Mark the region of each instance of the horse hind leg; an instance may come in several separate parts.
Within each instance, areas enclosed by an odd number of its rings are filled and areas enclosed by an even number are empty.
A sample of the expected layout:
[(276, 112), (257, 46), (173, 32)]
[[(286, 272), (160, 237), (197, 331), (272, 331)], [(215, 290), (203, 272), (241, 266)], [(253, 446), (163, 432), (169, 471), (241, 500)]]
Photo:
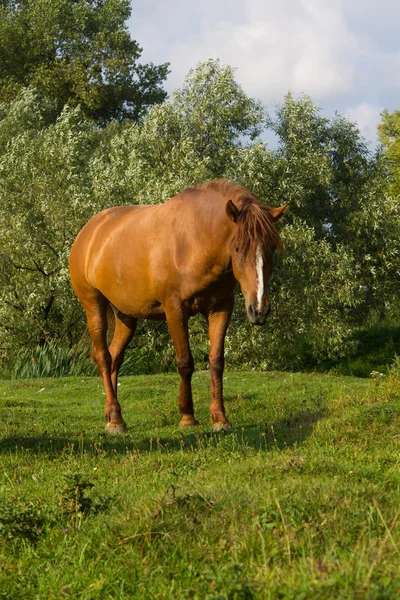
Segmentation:
[(115, 318), (115, 328), (112, 341), (109, 347), (109, 351), (111, 356), (111, 379), (115, 395), (117, 398), (117, 385), (118, 373), (123, 361), (126, 348), (132, 339), (136, 329), (137, 319), (121, 314), (114, 310)]
[(191, 380), (194, 368), (193, 358), (191, 353), (188, 336), (188, 317), (184, 312), (182, 308), (178, 308), (173, 304), (171, 309), (166, 311), (167, 322), (171, 337), (176, 351), (178, 370), (181, 379), (179, 393), (179, 410), (182, 416), (180, 423), (180, 427), (193, 426), (198, 425), (198, 421), (194, 418), (194, 411), (191, 386)]
[(106, 430), (110, 433), (115, 434), (125, 432), (127, 428), (121, 413), (121, 408), (117, 400), (116, 392), (113, 385), (111, 377), (112, 359), (107, 343), (107, 337), (108, 321), (107, 316), (109, 305), (108, 299), (98, 292), (89, 299), (85, 297), (84, 307), (86, 312), (89, 332), (92, 340), (92, 357), (96, 364), (99, 373), (102, 379), (106, 395), (105, 415), (107, 422)]

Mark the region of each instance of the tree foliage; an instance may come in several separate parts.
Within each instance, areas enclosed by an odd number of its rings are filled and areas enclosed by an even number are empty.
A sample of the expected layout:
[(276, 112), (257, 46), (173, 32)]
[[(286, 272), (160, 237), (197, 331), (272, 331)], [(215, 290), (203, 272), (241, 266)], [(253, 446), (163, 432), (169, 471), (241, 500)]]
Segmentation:
[[(247, 96), (235, 80), (232, 69), (212, 60), (190, 72), (182, 88), (162, 104), (151, 107), (142, 123), (111, 123), (102, 130), (86, 120), (80, 108), (65, 108), (59, 116), (52, 100), (31, 89), (23, 92), (14, 102), (0, 106), (0, 220), (5, 233), (0, 240), (0, 347), (10, 354), (13, 348), (56, 339), (73, 346), (85, 328), (82, 312), (74, 298), (68, 282), (67, 257), (73, 238), (91, 215), (106, 207), (120, 204), (161, 203), (185, 187), (223, 175), (246, 185), (268, 204), (279, 205), (290, 200), (290, 211), (281, 230), (286, 250), (284, 256), (278, 256), (271, 292), (273, 311), (266, 328), (253, 328), (247, 323), (239, 300), (227, 341), (229, 362), (236, 365), (275, 367), (295, 367), (344, 352), (352, 331), (374, 313), (381, 316), (398, 307), (396, 291), (400, 269), (400, 224), (398, 206), (387, 192), (390, 172), (383, 154), (371, 155), (356, 126), (339, 115), (328, 121), (308, 97), (294, 98), (290, 93), (274, 115), (267, 115), (263, 106)], [(157, 325), (146, 324), (146, 333), (139, 334), (138, 343), (144, 353), (148, 347), (167, 366), (173, 355)], [(203, 361), (207, 349), (205, 331), (201, 320), (194, 320), (195, 356)], [(271, 151), (259, 136), (267, 126), (277, 134), (278, 146)]]
[(163, 100), (166, 94), (161, 86), (168, 72), (168, 65), (139, 64), (141, 49), (136, 41), (131, 39), (126, 23), (131, 11), (129, 0), (6, 0), (0, 4), (0, 94), (3, 100), (11, 100), (16, 98), (22, 87), (33, 86), (56, 101), (59, 113), (67, 102), (71, 106), (80, 105), (84, 115), (101, 123), (116, 119), (128, 118), (137, 120), (144, 115), (148, 107)]
[(386, 153), (391, 165), (392, 180), (391, 191), (392, 195), (398, 198), (400, 197), (400, 109), (390, 113), (386, 110), (382, 114), (382, 121), (378, 128), (380, 140), (386, 149)]
[(15, 343), (29, 345), (54, 338), (61, 339), (67, 333), (71, 336), (76, 316), (71, 300), (67, 265), (69, 248), (82, 222), (101, 207), (96, 204), (91, 193), (91, 179), (88, 171), (89, 163), (101, 135), (94, 125), (84, 120), (79, 109), (65, 109), (54, 123), (45, 127), (41, 126), (51, 111), (47, 100), (40, 99), (34, 91), (28, 90), (10, 106), (8, 111), (2, 106), (3, 118), (0, 129), (4, 151), (0, 159), (0, 195), (1, 199), (0, 218), (2, 233), (0, 245), (0, 274), (2, 294), (2, 306), (0, 310), (1, 335), (8, 345)]

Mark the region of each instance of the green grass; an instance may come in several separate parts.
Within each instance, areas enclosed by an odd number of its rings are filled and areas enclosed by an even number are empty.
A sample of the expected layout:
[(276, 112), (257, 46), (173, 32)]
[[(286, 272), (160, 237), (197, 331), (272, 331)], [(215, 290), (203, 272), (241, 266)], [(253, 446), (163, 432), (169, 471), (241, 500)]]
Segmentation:
[(177, 407), (178, 377), (172, 374), (121, 378), (120, 397), (129, 432), (118, 438), (105, 436), (103, 416), (104, 394), (99, 379), (84, 377), (0, 382), (1, 437), (0, 564), (0, 597), (20, 599), (92, 598), (279, 599), (320, 599), (324, 598), (395, 599), (400, 598), (400, 375), (371, 380), (326, 375), (226, 372), (225, 383), (227, 412), (235, 427), (231, 434), (211, 434), (208, 410), (208, 373), (196, 373), (193, 379), (194, 399), (200, 428), (180, 431)]

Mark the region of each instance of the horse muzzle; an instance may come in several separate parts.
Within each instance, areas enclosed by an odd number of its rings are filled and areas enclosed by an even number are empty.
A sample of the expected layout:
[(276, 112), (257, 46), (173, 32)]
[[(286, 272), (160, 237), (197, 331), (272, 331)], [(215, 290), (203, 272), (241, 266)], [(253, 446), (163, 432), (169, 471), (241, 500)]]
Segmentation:
[(263, 309), (259, 310), (256, 304), (249, 304), (247, 307), (247, 315), (250, 322), (255, 325), (264, 325), (271, 310), (270, 304), (266, 305)]

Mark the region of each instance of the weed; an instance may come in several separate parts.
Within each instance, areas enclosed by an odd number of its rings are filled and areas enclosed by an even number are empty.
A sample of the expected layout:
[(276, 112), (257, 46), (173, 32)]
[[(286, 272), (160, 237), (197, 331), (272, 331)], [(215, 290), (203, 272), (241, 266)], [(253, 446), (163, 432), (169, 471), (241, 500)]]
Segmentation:
[(90, 496), (89, 491), (95, 486), (92, 482), (83, 478), (82, 474), (74, 472), (63, 475), (63, 483), (60, 489), (61, 494), (59, 503), (61, 514), (65, 517), (70, 518), (76, 527), (81, 522), (83, 517), (90, 514), (95, 514), (109, 507), (110, 498), (105, 497), (95, 500)]
[(26, 503), (15, 497), (13, 498), (4, 498), (0, 500), (0, 538), (9, 541), (21, 540), (24, 539), (32, 543), (36, 543), (42, 533), (45, 520), (40, 504), (30, 501)]
[(188, 590), (184, 597), (191, 600), (200, 600), (204, 599), (211, 600), (255, 600), (255, 596), (256, 586), (250, 581), (245, 568), (242, 564), (233, 562), (223, 566), (220, 568), (208, 569), (198, 575), (195, 588)]
[(95, 368), (89, 357), (89, 351), (88, 347), (75, 349), (63, 347), (57, 342), (51, 341), (33, 349), (27, 348), (20, 351), (15, 360), (12, 370), (12, 378), (17, 379), (25, 379), (49, 377), (64, 377), (70, 375), (74, 375), (78, 376), (95, 374)]

